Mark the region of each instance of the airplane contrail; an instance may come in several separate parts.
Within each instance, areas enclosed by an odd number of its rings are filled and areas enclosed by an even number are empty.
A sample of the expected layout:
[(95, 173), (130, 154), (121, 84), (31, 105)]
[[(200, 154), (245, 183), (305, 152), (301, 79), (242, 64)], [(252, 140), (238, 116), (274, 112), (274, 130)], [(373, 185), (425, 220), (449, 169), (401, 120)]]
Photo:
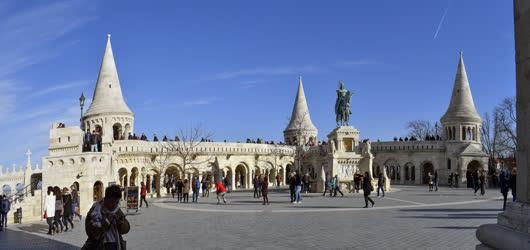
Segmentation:
[(433, 39), (434, 40), (436, 39), (442, 26), (447, 13), (450, 7), (449, 3), (451, 2), (449, 0), (448, 2), (448, 6), (445, 10), (442, 16), (435, 33)]

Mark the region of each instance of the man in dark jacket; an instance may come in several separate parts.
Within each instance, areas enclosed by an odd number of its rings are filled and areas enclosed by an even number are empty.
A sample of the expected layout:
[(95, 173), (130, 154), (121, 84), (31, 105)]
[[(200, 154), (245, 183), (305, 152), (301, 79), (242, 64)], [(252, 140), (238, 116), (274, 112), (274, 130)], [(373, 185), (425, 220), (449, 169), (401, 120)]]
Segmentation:
[(379, 173), (378, 178), (377, 196), (379, 197), (380, 193), (380, 189), (382, 193), (382, 197), (386, 196), (385, 195), (384, 190), (385, 183), (385, 179), (382, 173)]
[(130, 225), (120, 208), (119, 203), (122, 197), (120, 186), (112, 185), (106, 188), (104, 199), (95, 203), (94, 204), (87, 214), (85, 224), (85, 231), (88, 237), (87, 240), (82, 248), (83, 250), (102, 249), (113, 249), (122, 250), (126, 249), (126, 243), (121, 236), (128, 233), (130, 229)]
[(3, 195), (1, 196), (0, 197), (0, 231), (3, 230), (4, 227), (7, 227), (7, 215), (10, 210), (11, 203), (8, 198), (4, 195)]
[(363, 190), (365, 202), (365, 204), (364, 208), (367, 208), (368, 206), (368, 201), (370, 201), (372, 206), (372, 208), (375, 204), (375, 203), (369, 196), (372, 190), (373, 190), (369, 173), (367, 172), (366, 171), (363, 180)]
[(433, 182), (434, 180), (434, 186), (435, 190), (434, 190), (435, 192), (438, 191), (438, 179), (439, 181), (438, 176), (437, 170), (435, 170), (434, 175)]
[(510, 175), (507, 169), (502, 169), (499, 177), (500, 177), (499, 181), (500, 187), (500, 191), (502, 194), (504, 199), (503, 200), (503, 210), (505, 210), (506, 205), (507, 197), (510, 187)]

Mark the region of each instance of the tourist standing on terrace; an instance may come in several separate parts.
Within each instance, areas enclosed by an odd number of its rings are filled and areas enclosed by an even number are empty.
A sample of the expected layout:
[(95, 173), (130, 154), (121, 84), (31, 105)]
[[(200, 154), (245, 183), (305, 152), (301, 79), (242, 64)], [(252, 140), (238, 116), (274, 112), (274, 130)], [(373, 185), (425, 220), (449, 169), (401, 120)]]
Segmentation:
[(482, 171), (480, 176), (479, 179), (479, 184), (481, 192), (482, 197), (485, 193), (486, 178), (484, 172), (485, 171)]
[(289, 185), (290, 191), (291, 203), (294, 203), (296, 199), (296, 195), (295, 191), (296, 185), (296, 179), (294, 173), (291, 173), (289, 179)]
[(365, 202), (365, 204), (364, 208), (367, 208), (368, 206), (368, 201), (370, 201), (372, 206), (372, 208), (375, 204), (375, 203), (369, 196), (371, 192), (373, 189), (370, 176), (368, 172), (365, 172), (365, 174), (363, 180), (363, 190)]
[(258, 175), (256, 174), (253, 179), (252, 182), (254, 190), (254, 192), (253, 197), (255, 198), (259, 198), (258, 195)]
[(190, 184), (188, 180), (189, 179), (185, 179), (183, 183), (183, 196), (182, 200), (184, 200), (181, 202), (185, 203), (188, 203), (189, 201)]
[(11, 203), (6, 195), (2, 195), (1, 197), (0, 195), (0, 231), (2, 231), (4, 227), (7, 227), (7, 215), (10, 210), (11, 206)]
[(434, 181), (434, 188), (435, 188), (434, 190), (435, 192), (438, 191), (438, 182), (439, 180), (437, 170), (435, 170), (434, 174), (434, 178), (433, 183)]

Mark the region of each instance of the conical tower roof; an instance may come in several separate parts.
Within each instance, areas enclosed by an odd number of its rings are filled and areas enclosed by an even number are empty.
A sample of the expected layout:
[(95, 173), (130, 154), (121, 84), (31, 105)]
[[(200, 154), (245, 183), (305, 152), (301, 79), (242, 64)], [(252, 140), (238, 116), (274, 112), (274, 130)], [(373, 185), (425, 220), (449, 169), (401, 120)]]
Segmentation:
[(120, 84), (112, 49), (110, 39), (110, 33), (107, 37), (107, 41), (105, 51), (102, 62), (91, 104), (84, 116), (90, 116), (98, 114), (111, 113), (132, 114), (123, 97)]
[(298, 89), (290, 121), (285, 131), (294, 130), (317, 131), (316, 127), (313, 124), (311, 120), (309, 111), (304, 91), (302, 82), (302, 78), (300, 76), (298, 85)]
[(461, 52), (460, 57), (453, 88), (451, 100), (448, 108), (441, 120), (442, 123), (453, 122), (472, 122), (481, 123), (482, 119), (476, 110), (472, 96), (465, 67), (463, 57)]

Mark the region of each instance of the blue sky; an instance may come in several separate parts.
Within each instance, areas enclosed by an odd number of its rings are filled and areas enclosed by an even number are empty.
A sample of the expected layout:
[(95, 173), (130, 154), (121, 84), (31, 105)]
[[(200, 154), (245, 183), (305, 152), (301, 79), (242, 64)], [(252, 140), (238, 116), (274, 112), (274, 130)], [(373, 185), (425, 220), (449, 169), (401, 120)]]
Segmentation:
[(448, 105), (457, 64), (458, 51), (463, 51), (475, 103), (480, 114), (491, 110), (503, 97), (515, 95), (513, 23), (512, 3), (508, 1), (431, 1), (419, 0), (389, 1), (273, 1), (195, 1), (188, 3), (172, 1), (12, 1), (0, 2), (0, 136), (4, 142), (0, 144), (0, 165), (24, 164), (26, 149), (31, 148), (38, 164), (47, 151), (49, 129), (55, 120), (78, 126), (79, 112), (78, 98), (81, 92), (91, 98), (104, 49), (106, 34), (111, 33), (114, 52), (124, 95), (135, 116), (136, 133), (172, 135), (179, 129), (200, 123), (215, 134), (215, 140), (243, 140), (247, 137), (281, 141), (294, 100), (298, 75), (302, 75), (312, 120), (319, 130), (319, 138), (323, 139), (335, 127), (333, 108), (337, 83), (341, 78), (355, 94), (352, 98), (353, 110), (350, 123), (361, 131), (361, 137), (385, 140), (406, 134), (405, 122), (416, 119), (439, 120)]

